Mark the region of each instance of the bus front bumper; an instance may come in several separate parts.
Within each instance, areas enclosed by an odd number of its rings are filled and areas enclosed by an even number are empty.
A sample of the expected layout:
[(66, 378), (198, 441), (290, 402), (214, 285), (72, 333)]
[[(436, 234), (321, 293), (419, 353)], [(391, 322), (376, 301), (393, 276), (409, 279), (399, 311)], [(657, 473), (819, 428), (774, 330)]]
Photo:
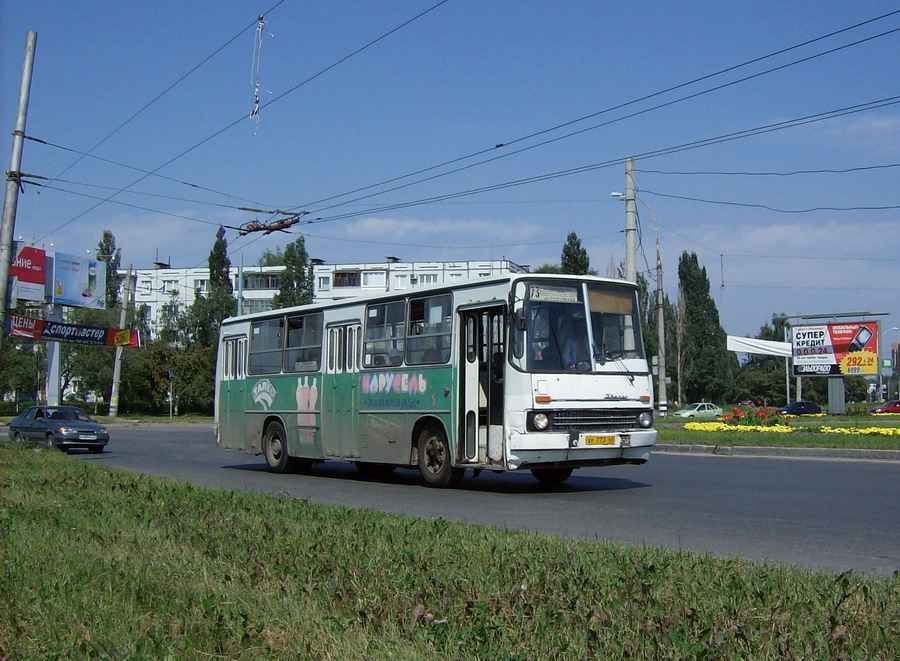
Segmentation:
[(552, 465), (561, 466), (591, 466), (644, 463), (649, 459), (651, 448), (656, 443), (657, 431), (652, 429), (622, 432), (572, 433), (513, 433), (509, 435), (507, 465), (510, 470)]

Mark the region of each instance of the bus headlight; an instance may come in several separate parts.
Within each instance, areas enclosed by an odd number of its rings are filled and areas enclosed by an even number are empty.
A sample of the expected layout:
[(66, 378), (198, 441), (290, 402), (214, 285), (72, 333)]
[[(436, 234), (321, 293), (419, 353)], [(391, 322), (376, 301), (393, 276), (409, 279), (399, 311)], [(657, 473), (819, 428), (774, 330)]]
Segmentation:
[(546, 413), (539, 412), (535, 414), (532, 419), (532, 423), (534, 428), (539, 431), (545, 430), (549, 425), (549, 418)]
[(638, 415), (637, 420), (639, 426), (646, 429), (651, 427), (653, 423), (653, 417), (650, 412), (644, 411)]

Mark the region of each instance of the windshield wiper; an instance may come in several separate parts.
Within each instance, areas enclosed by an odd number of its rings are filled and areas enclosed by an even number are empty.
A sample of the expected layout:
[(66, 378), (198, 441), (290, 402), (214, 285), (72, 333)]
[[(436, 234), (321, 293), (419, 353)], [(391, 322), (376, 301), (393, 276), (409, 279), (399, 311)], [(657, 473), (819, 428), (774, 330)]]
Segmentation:
[(611, 351), (603, 344), (601, 344), (601, 349), (594, 352), (594, 359), (603, 367), (606, 363), (607, 359), (614, 361), (626, 375), (630, 382), (634, 383), (634, 375), (628, 368), (623, 358), (623, 353)]

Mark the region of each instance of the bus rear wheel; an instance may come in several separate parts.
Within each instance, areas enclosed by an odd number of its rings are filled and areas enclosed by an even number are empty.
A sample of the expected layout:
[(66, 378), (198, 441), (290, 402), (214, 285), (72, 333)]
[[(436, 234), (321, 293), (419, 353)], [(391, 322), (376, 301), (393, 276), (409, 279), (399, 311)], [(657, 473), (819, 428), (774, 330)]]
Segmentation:
[(572, 475), (573, 468), (544, 468), (540, 469), (536, 468), (531, 470), (532, 474), (542, 485), (551, 486), (558, 486)]
[(285, 473), (291, 470), (293, 463), (289, 454), (288, 456), (286, 434), (283, 425), (279, 422), (272, 422), (267, 426), (263, 439), (263, 451), (269, 471), (276, 473)]
[(426, 428), (419, 436), (417, 448), (419, 471), (425, 482), (426, 486), (440, 488), (458, 486), (464, 474), (464, 469), (452, 466), (452, 453), (445, 434), (441, 430)]

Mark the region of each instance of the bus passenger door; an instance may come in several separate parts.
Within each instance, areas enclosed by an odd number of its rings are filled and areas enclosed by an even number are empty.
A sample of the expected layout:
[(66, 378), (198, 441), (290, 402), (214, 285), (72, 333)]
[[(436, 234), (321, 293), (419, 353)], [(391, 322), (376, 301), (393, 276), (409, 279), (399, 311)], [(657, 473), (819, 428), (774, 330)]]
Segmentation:
[(248, 342), (246, 335), (223, 339), (222, 366), (220, 370), (221, 378), (219, 385), (217, 408), (218, 440), (222, 449), (241, 450), (250, 449), (251, 444), (244, 433), (245, 423), (245, 387), (247, 346)]
[(461, 311), (460, 391), (460, 447), (459, 454), (463, 462), (477, 464), (498, 464), (502, 462), (503, 417), (504, 405), (504, 378), (506, 362), (505, 331), (505, 306), (494, 306), (483, 309)]
[(323, 399), (321, 411), (322, 444), (325, 457), (353, 459), (360, 458), (359, 420), (359, 380), (361, 325), (358, 323), (328, 326), (326, 333), (326, 345), (325, 371), (323, 383)]

